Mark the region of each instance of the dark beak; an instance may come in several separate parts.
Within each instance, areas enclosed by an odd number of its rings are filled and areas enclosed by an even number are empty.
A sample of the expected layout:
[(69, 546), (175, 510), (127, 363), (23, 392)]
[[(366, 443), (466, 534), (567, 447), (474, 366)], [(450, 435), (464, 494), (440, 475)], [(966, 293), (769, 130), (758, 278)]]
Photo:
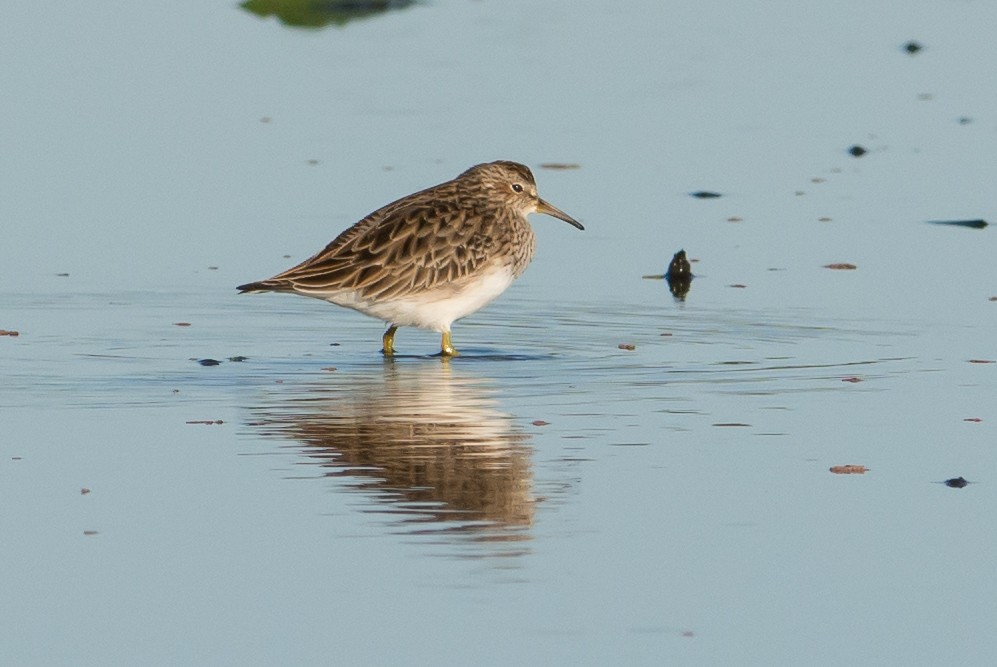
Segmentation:
[(541, 199), (538, 199), (536, 212), (552, 216), (568, 223), (580, 230), (584, 230), (584, 226), (576, 220), (556, 207)]

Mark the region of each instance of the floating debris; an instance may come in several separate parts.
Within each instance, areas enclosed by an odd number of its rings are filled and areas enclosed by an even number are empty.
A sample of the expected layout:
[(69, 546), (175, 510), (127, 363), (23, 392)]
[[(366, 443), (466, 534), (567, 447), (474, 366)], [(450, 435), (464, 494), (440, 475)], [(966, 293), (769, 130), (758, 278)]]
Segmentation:
[(54, 274), (58, 277), (69, 277), (70, 275), (71, 274), (67, 273), (63, 272), (65, 273), (60, 273)]
[(842, 382), (856, 383), (863, 382), (861, 378), (855, 376), (851, 376), (851, 377), (842, 378)]
[(665, 273), (660, 275), (654, 274), (641, 276), (645, 279), (678, 279), (687, 278), (691, 279), (693, 275), (691, 271), (691, 263), (699, 260), (689, 260), (684, 249), (674, 254)]
[(996, 362), (993, 360), (981, 359), (969, 359), (968, 361), (969, 363), (978, 364), (991, 364)]
[(579, 169), (582, 165), (575, 163), (567, 163), (549, 162), (540, 164), (540, 168), (551, 170), (570, 170)]
[(856, 265), (849, 263), (833, 263), (831, 264), (825, 265), (821, 268), (825, 268), (835, 270), (853, 270), (858, 269)]
[(237, 363), (247, 361), (249, 357), (241, 356), (234, 356), (232, 357), (228, 357), (228, 361)]
[(980, 423), (983, 421), (982, 419), (977, 417), (972, 417), (974, 418), (964, 418), (963, 421), (965, 422)]
[(961, 125), (965, 125), (969, 124), (973, 122), (972, 118), (965, 116), (961, 116), (963, 117), (958, 118), (957, 122)]
[(707, 199), (718, 198), (722, 196), (720, 193), (709, 191), (698, 191), (690, 193), (691, 197), (702, 199)]
[(687, 258), (686, 251), (682, 249), (674, 255), (664, 276), (669, 286), (670, 291), (675, 298), (680, 300), (684, 300), (690, 290), (692, 280), (694, 276), (691, 270), (691, 263)]
[(19, 331), (13, 330), (8, 330), (0, 329), (0, 336), (18, 337), (20, 335)]
[(829, 471), (834, 474), (863, 474), (869, 470), (867, 467), (855, 464), (847, 464), (843, 465), (833, 466), (829, 468)]
[(991, 302), (997, 302), (997, 296), (992, 296), (987, 299)]
[(636, 349), (635, 344), (631, 343), (618, 343), (618, 349), (623, 350), (632, 351)]
[(320, 369), (323, 371), (329, 372), (333, 372), (337, 370), (337, 368), (335, 367), (324, 367)]
[(743, 222), (743, 218), (736, 216), (732, 216), (727, 218), (727, 221), (733, 223), (738, 223)]
[(951, 478), (944, 481), (945, 485), (951, 488), (963, 488), (972, 482), (970, 482), (963, 477), (961, 476), (956, 478)]
[(910, 55), (914, 55), (920, 52), (924, 48), (918, 41), (913, 40), (906, 42), (903, 46), (903, 50)]
[(95, 530), (84, 530), (83, 533), (84, 536), (94, 536), (99, 534), (99, 532)]
[(750, 424), (737, 422), (730, 422), (728, 423), (713, 423), (712, 426), (717, 427), (750, 427)]
[(210, 425), (219, 425), (224, 423), (223, 420), (192, 420), (184, 422), (187, 424)]
[(175, 326), (182, 327), (190, 327), (192, 323), (188, 322), (176, 322), (172, 324)]
[(203, 366), (216, 366), (221, 364), (222, 362), (218, 360), (209, 358), (201, 359), (196, 361)]
[(848, 149), (848, 153), (854, 157), (861, 157), (869, 151), (866, 148), (857, 144), (852, 146)]
[(693, 276), (691, 269), (691, 264), (687, 257), (686, 251), (683, 249), (673, 255), (673, 257), (665, 274), (665, 278), (671, 280), (679, 280), (686, 279), (691, 280)]
[(535, 426), (541, 427), (544, 426), (549, 425), (549, 422), (542, 420), (533, 420), (532, 425)]
[(81, 495), (87, 495), (91, 493), (91, 489), (86, 487), (82, 487), (80, 491)]
[(928, 221), (928, 224), (955, 226), (976, 229), (983, 229), (987, 227), (989, 223), (985, 220), (981, 219), (970, 219), (968, 220), (932, 220)]
[(739, 283), (736, 283), (728, 285), (728, 287), (733, 288), (742, 289), (746, 289), (748, 285)]

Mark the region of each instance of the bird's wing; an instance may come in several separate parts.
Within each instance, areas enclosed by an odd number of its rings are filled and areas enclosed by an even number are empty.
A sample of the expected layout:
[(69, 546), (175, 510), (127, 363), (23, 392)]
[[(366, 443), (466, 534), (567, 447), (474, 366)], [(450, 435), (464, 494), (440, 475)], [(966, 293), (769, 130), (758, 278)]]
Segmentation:
[(316, 255), (263, 283), (280, 283), (284, 289), (313, 294), (321, 294), (350, 291), (365, 299), (389, 299), (414, 291), (428, 290), (461, 280), (475, 273), (482, 265), (495, 243), (492, 233), (493, 220), (481, 211), (466, 207), (470, 203), (462, 201), (452, 181), (387, 205), (369, 215), (341, 234)]

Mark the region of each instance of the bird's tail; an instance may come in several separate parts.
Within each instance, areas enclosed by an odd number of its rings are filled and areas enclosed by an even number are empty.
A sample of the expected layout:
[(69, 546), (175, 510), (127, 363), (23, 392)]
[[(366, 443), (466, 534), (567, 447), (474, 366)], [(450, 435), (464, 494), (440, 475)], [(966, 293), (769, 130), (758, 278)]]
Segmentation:
[(236, 288), (240, 293), (257, 293), (277, 291), (282, 291), (286, 289), (284, 283), (278, 281), (268, 280), (253, 282), (241, 285)]

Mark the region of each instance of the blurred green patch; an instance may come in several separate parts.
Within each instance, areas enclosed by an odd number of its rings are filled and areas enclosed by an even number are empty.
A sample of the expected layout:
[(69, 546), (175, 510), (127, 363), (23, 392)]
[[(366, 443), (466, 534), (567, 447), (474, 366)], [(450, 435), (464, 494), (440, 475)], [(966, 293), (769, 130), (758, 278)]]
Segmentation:
[(343, 25), (354, 20), (364, 19), (393, 10), (403, 9), (416, 3), (416, 0), (247, 0), (240, 5), (243, 9), (262, 17), (276, 16), (283, 24), (295, 27), (320, 28), (330, 24)]

